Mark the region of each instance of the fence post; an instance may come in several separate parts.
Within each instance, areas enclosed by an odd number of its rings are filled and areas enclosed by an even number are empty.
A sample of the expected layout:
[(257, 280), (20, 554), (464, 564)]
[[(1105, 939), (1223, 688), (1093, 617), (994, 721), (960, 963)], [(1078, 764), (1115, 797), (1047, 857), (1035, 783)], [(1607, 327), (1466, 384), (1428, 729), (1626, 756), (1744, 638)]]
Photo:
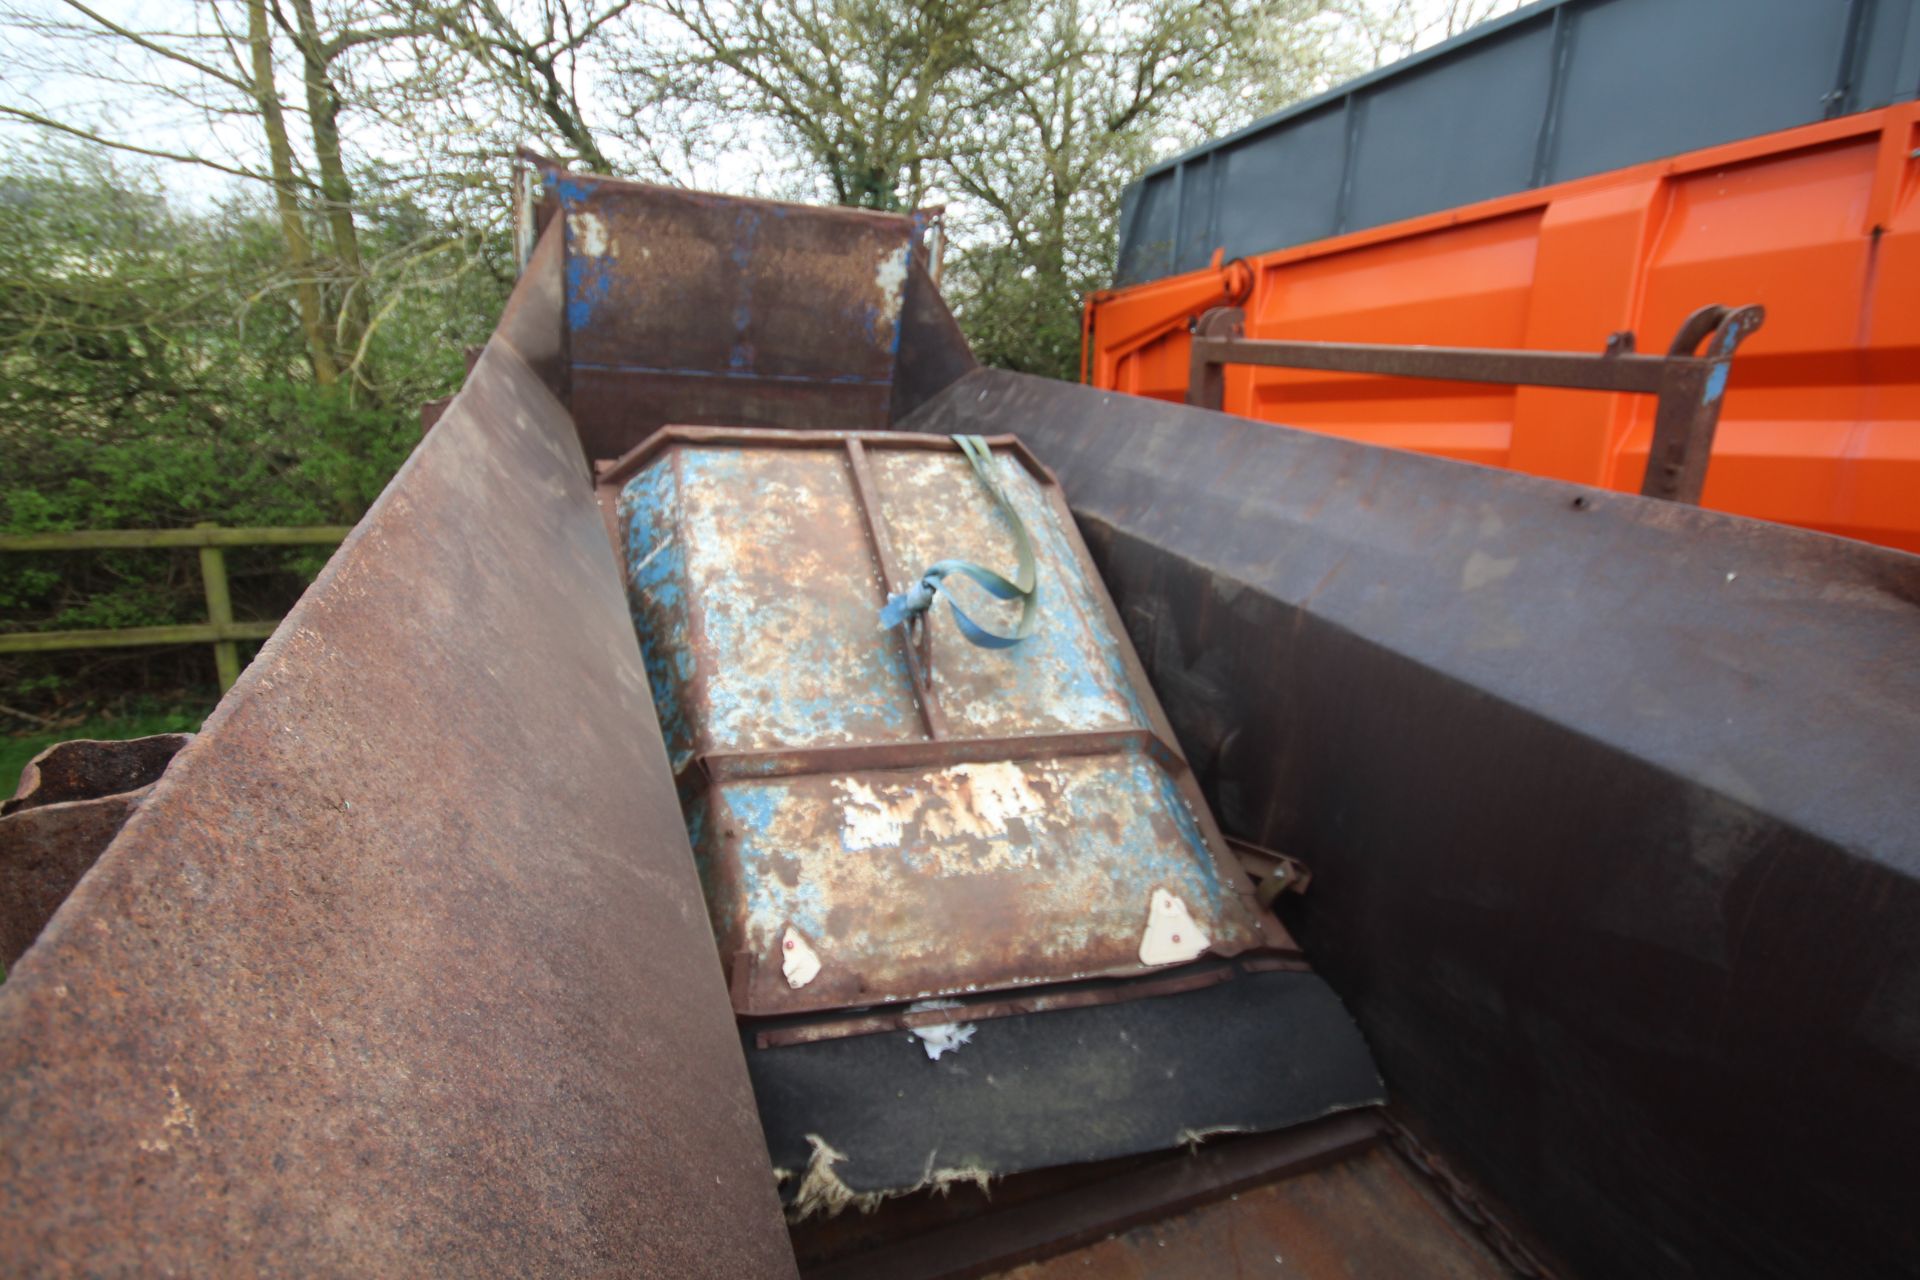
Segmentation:
[[(198, 552), (210, 623), (217, 628), (225, 629), (231, 627), (233, 619), (223, 548), (213, 545), (203, 545)], [(236, 682), (239, 672), (237, 644), (233, 639), (220, 639), (213, 644), (219, 683), (223, 695)], [(194, 526), (198, 529), (211, 529), (219, 527), (213, 522), (199, 522)]]

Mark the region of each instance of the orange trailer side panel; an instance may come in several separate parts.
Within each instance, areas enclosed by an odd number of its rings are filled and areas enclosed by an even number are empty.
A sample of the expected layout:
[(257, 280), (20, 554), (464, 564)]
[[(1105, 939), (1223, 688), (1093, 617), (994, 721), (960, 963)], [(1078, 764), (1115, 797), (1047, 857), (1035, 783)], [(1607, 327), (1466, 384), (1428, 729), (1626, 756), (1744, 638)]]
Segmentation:
[[(1920, 551), (1920, 104), (1910, 103), (1713, 148), (1251, 258), (1251, 287), (1235, 264), (1094, 295), (1087, 300), (1086, 379), (1097, 386), (1176, 401), (1186, 394), (1189, 319), (1244, 292), (1249, 337), (1599, 351), (1612, 331), (1634, 330), (1642, 350), (1662, 351), (1689, 311), (1708, 303), (1765, 305), (1768, 320), (1736, 356), (1703, 501), (1706, 506)], [(1637, 492), (1653, 424), (1652, 397), (1230, 367), (1226, 379), (1226, 411), (1320, 432)]]

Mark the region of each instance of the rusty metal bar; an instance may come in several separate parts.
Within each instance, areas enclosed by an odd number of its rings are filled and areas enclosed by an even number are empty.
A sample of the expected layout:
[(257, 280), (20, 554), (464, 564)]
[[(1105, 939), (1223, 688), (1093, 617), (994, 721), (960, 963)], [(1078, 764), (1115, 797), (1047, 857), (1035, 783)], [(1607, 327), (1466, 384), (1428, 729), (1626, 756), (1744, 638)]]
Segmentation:
[[(1195, 333), (1196, 360), (1216, 369), (1223, 364), (1242, 364), (1449, 381), (1482, 382), (1638, 393), (1658, 393), (1664, 386), (1669, 361), (1666, 357), (1631, 354), (1609, 356), (1585, 353), (1373, 344), (1262, 340), (1233, 336), (1213, 337)], [(1199, 403), (1190, 390), (1188, 403)]]
[(711, 782), (816, 774), (854, 773), (873, 770), (942, 767), (950, 764), (1064, 758), (1115, 753), (1131, 749), (1152, 755), (1159, 743), (1146, 727), (1065, 733), (943, 739), (925, 742), (888, 742), (704, 753), (697, 758)]
[[(1656, 395), (1659, 402), (1642, 495), (1696, 504), (1703, 486), (1732, 356), (1740, 341), (1764, 322), (1764, 308), (1708, 306), (1695, 311), (1683, 323), (1666, 356), (1649, 356), (1614, 348), (1603, 354), (1569, 352), (1266, 340), (1244, 337), (1244, 313), (1238, 308), (1214, 308), (1197, 319), (1192, 336), (1187, 404), (1221, 411), (1225, 393), (1225, 365), (1236, 364), (1447, 381), (1475, 382)], [(1692, 354), (1702, 340), (1712, 339), (1704, 357)]]
[(1310, 869), (1297, 860), (1250, 841), (1228, 835), (1225, 841), (1242, 866), (1256, 881), (1258, 895), (1263, 904), (1270, 907), (1281, 892), (1304, 894), (1312, 879)]
[[(846, 448), (856, 499), (882, 578), (885, 592), (890, 595), (907, 589), (909, 582), (894, 553), (863, 444), (857, 437), (847, 437)], [(938, 740), (947, 737), (948, 727), (932, 683), (930, 628), (918, 627), (919, 642), (916, 646), (905, 634), (893, 637), (900, 648), (911, 680), (918, 707), (929, 737)]]
[[(895, 431), (848, 431), (800, 429), (675, 426), (668, 432), (657, 433), (615, 459), (596, 461), (593, 471), (597, 485), (618, 485), (631, 478), (656, 454), (676, 443), (722, 446), (744, 445), (759, 448), (840, 448), (849, 437), (864, 443), (884, 444), (888, 449), (910, 449), (937, 452), (949, 452), (955, 447), (948, 438)], [(1054, 485), (1055, 478), (1018, 437), (1010, 434), (977, 433), (997, 452), (1009, 452), (1037, 478)]]
[(909, 1008), (851, 1018), (771, 1028), (756, 1033), (756, 1046), (763, 1049), (958, 1022), (974, 1022), (1181, 994), (1233, 980), (1236, 969), (1224, 964), (1163, 978), (1131, 981), (1115, 985), (1040, 993), (915, 1012)]
[[(1642, 495), (1695, 504), (1702, 493), (1732, 357), (1739, 343), (1764, 322), (1763, 308), (1751, 306), (1732, 310), (1722, 307), (1704, 307), (1691, 314), (1671, 343), (1641, 490)], [(1703, 339), (1709, 341), (1705, 358), (1691, 355)]]

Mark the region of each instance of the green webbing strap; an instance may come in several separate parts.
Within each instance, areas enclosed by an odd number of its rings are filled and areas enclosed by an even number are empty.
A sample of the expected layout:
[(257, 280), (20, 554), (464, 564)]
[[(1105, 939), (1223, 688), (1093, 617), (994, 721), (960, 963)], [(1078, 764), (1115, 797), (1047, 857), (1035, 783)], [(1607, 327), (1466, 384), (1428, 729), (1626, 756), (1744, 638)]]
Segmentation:
[(952, 436), (1012, 529), (1019, 559), (1018, 581), (1010, 581), (995, 571), (965, 560), (943, 559), (927, 569), (913, 587), (889, 597), (881, 612), (881, 628), (888, 629), (911, 621), (927, 612), (947, 575), (958, 573), (973, 580), (991, 595), (1004, 601), (1021, 600), (1021, 614), (1013, 636), (1004, 636), (984, 629), (967, 616), (948, 595), (948, 605), (962, 634), (977, 646), (998, 649), (1010, 648), (1030, 636), (1037, 620), (1037, 570), (1028, 530), (994, 475), (992, 451), (982, 437), (970, 435)]

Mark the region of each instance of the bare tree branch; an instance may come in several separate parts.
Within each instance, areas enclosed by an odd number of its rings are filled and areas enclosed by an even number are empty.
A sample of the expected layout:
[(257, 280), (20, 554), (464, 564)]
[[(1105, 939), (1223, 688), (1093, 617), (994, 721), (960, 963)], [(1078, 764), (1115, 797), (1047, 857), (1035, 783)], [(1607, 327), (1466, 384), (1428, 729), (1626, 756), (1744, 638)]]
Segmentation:
[(166, 161), (196, 165), (246, 180), (270, 183), (277, 181), (271, 175), (227, 165), (201, 156), (144, 147), (108, 137), (84, 128), (11, 105), (0, 104), (0, 114), (83, 140), (89, 143), (114, 150)]

